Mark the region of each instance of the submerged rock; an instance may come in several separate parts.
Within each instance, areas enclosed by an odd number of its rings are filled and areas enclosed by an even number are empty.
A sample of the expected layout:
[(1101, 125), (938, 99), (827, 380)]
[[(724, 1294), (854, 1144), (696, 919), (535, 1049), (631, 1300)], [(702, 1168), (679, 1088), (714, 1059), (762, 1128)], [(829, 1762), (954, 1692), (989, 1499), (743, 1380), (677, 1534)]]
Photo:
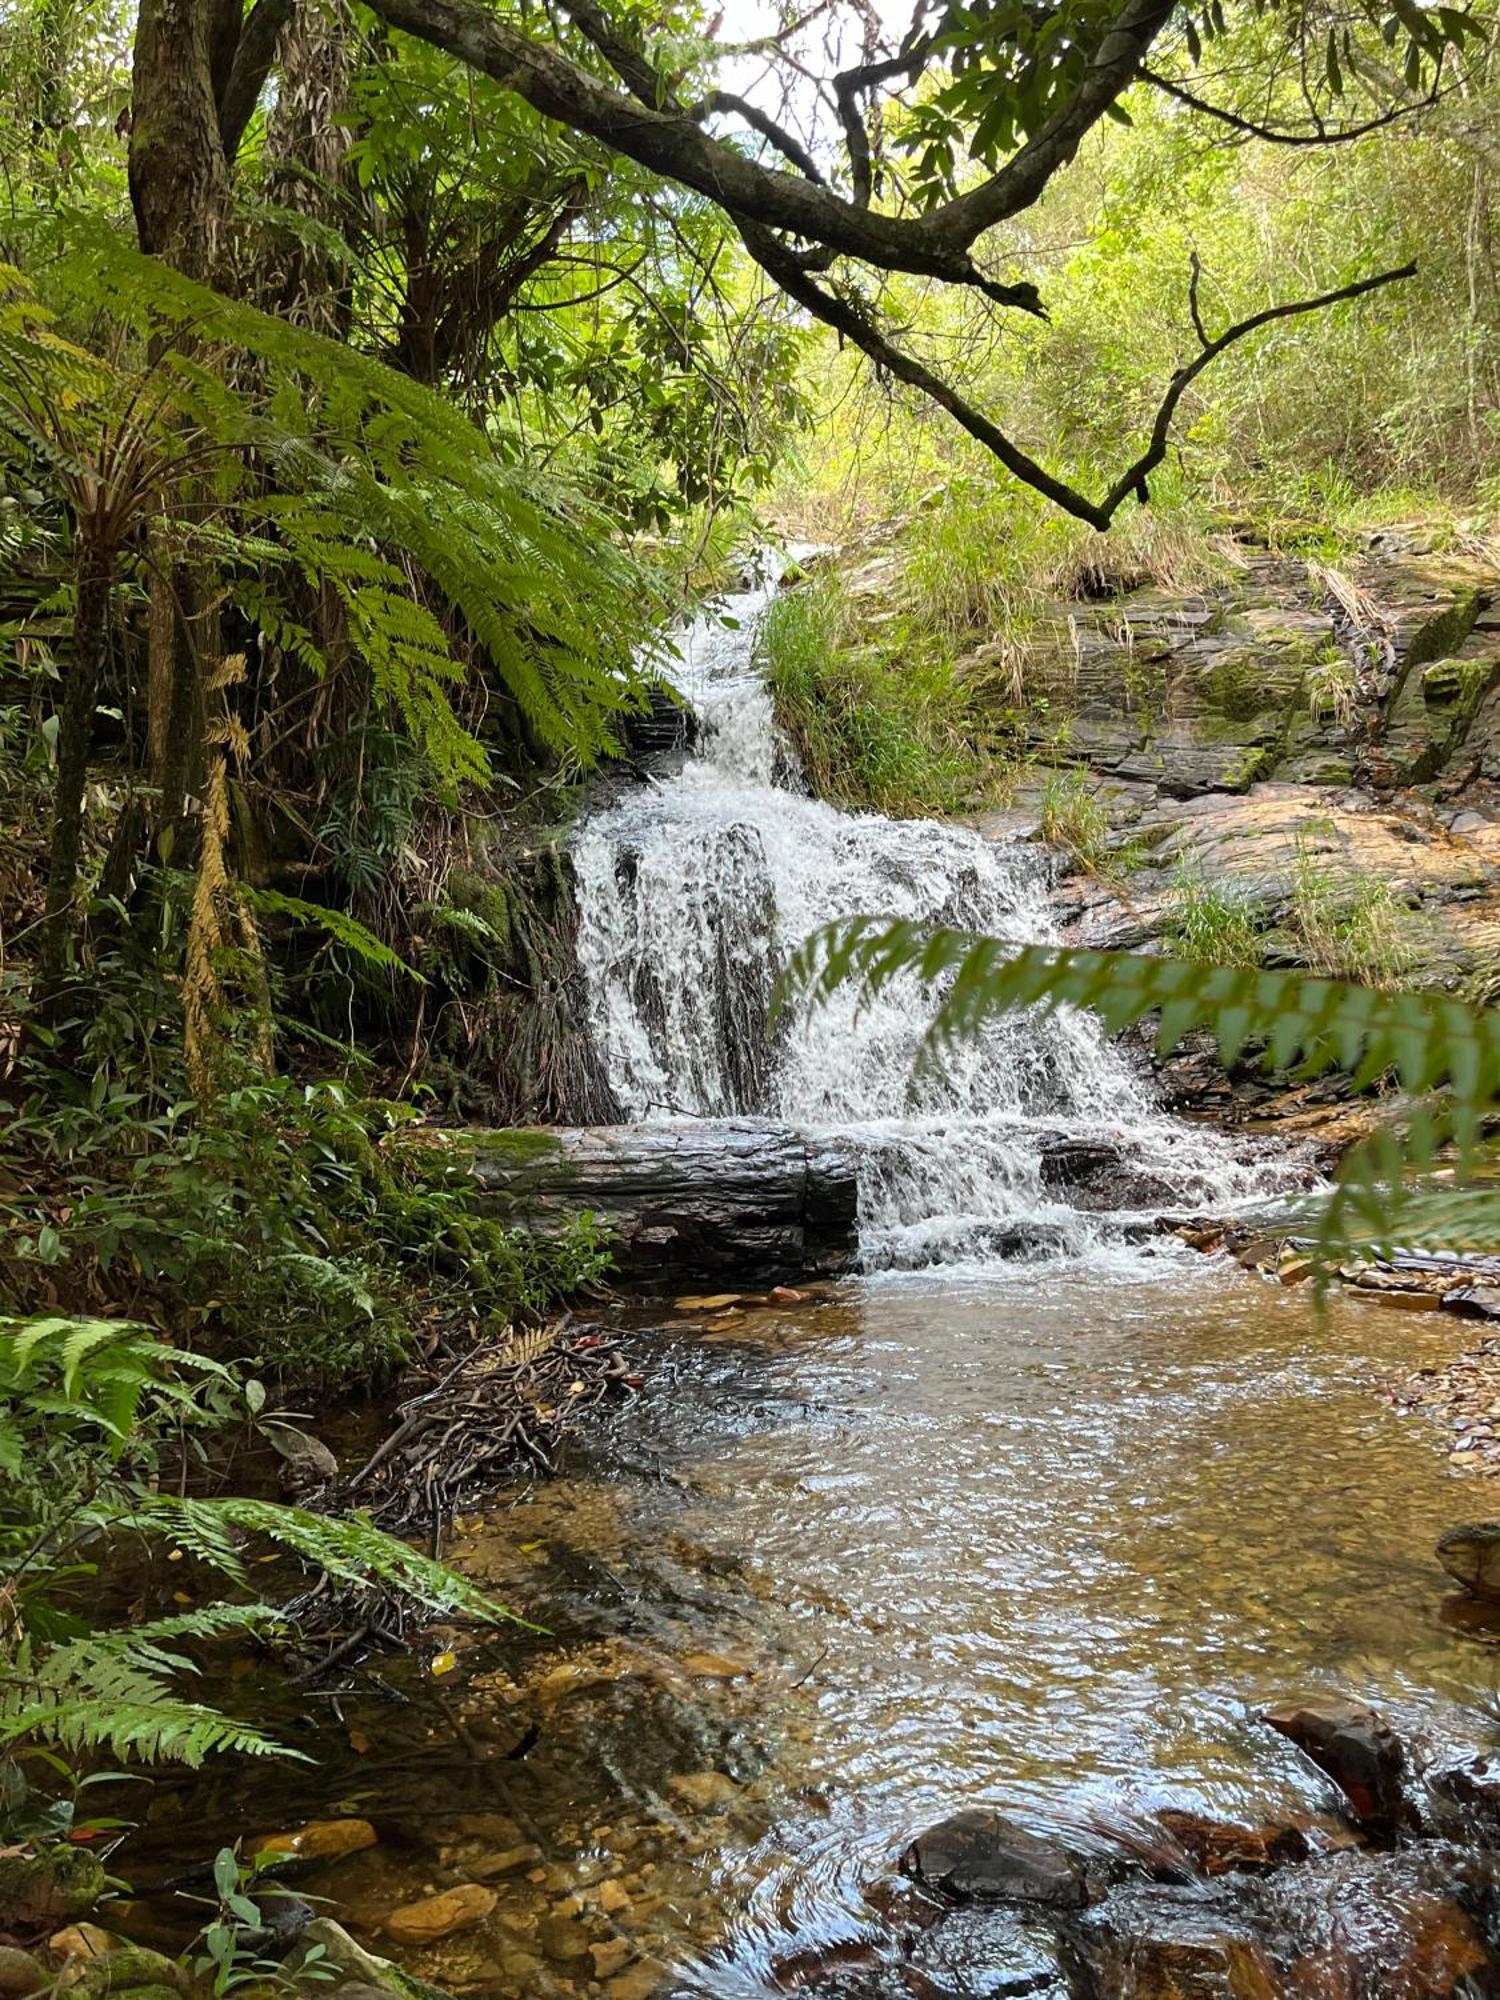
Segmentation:
[(1067, 1996), (1069, 1985), (1057, 1936), (1045, 1923), (1008, 1911), (972, 1908), (957, 1911), (923, 1934), (911, 1956), (914, 1989), (920, 2000), (959, 2000), (1000, 2000), (1000, 1996)]
[(1263, 1870), (1306, 1859), (1312, 1851), (1306, 1834), (1300, 1827), (1282, 1823), (1249, 1828), (1217, 1821), (1187, 1810), (1165, 1809), (1156, 1814), (1157, 1821), (1180, 1846), (1200, 1873), (1212, 1877), (1231, 1872)]
[(376, 1845), (379, 1837), (370, 1821), (357, 1818), (311, 1821), (297, 1828), (264, 1836), (254, 1842), (251, 1851), (261, 1865), (282, 1868), (292, 1865), (331, 1862)]
[(927, 1888), (959, 1902), (997, 1903), (1018, 1902), (1061, 1908), (1081, 1907), (1087, 1900), (1087, 1885), (1082, 1863), (1056, 1840), (1036, 1833), (996, 1812), (980, 1808), (963, 1811), (916, 1837), (900, 1858), (903, 1870)]
[(1442, 1536), (1435, 1547), (1438, 1560), (1449, 1575), (1477, 1596), (1500, 1597), (1500, 1521), (1483, 1521), (1457, 1526)]
[(1392, 1835), (1408, 1813), (1401, 1782), (1406, 1760), (1400, 1740), (1372, 1709), (1343, 1698), (1330, 1698), (1264, 1711), (1262, 1719), (1300, 1749), (1342, 1792), (1355, 1819), (1373, 1831)]
[(417, 1945), (429, 1944), (480, 1923), (494, 1911), (498, 1899), (495, 1892), (471, 1882), (396, 1909), (385, 1919), (384, 1928), (389, 1936), (401, 1943)]

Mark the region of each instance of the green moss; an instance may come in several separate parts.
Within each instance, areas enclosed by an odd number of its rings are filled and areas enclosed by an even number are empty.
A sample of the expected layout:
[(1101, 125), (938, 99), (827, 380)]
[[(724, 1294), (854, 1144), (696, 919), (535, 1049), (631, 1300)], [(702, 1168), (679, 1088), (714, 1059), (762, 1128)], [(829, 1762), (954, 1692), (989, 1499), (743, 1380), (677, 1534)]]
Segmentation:
[(1308, 642), (1302, 640), (1251, 645), (1232, 648), (1219, 655), (1199, 680), (1200, 696), (1208, 707), (1231, 721), (1246, 722), (1267, 714), (1283, 715), (1288, 707), (1299, 703), (1305, 671), (1312, 663), (1316, 649)]
[(1481, 607), (1481, 593), (1473, 587), (1460, 587), (1450, 604), (1419, 627), (1410, 641), (1407, 650), (1407, 672), (1430, 663), (1443, 660), (1455, 653), (1472, 632)]
[(1492, 683), (1496, 672), (1496, 662), (1490, 659), (1468, 660), (1445, 658), (1426, 665), (1421, 672), (1422, 698), (1427, 707), (1439, 709), (1466, 718), (1475, 710)]
[(499, 1167), (522, 1167), (544, 1161), (563, 1160), (563, 1149), (555, 1133), (533, 1128), (489, 1130), (465, 1134), (462, 1143), (476, 1161), (488, 1161)]

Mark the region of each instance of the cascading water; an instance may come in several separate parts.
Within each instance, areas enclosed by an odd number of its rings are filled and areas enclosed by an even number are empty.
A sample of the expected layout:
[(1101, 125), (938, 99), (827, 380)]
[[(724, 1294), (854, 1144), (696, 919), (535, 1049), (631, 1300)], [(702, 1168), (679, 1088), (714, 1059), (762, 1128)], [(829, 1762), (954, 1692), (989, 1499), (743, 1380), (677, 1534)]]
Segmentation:
[(1153, 1207), (1222, 1210), (1286, 1186), (1285, 1169), (1158, 1111), (1145, 1077), (1087, 1014), (1002, 1016), (937, 1066), (920, 1060), (934, 1002), (915, 976), (894, 983), (871, 1001), (851, 990), (770, 1022), (773, 982), (792, 951), (818, 925), (858, 913), (924, 919), (1032, 943), (1055, 939), (1043, 854), (1023, 841), (993, 842), (960, 825), (846, 813), (807, 797), (755, 660), (758, 631), (775, 582), (735, 595), (688, 630), (672, 676), (701, 723), (697, 747), (679, 774), (589, 818), (573, 850), (580, 908), (579, 949), (594, 1039), (614, 1091), (629, 1117), (644, 1120), (761, 1116), (836, 1135), (859, 1155), (862, 1261), (871, 1269), (972, 1261), (1018, 1251), (1079, 1253), (1122, 1240), (1130, 1214), (1085, 1215), (1048, 1189), (1043, 1163), (1060, 1138), (1113, 1145)]

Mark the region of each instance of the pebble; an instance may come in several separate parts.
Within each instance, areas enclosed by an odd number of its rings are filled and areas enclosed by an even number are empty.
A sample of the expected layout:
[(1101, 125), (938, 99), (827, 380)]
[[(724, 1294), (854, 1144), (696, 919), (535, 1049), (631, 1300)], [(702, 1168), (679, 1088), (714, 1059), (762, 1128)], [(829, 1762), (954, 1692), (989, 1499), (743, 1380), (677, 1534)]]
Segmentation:
[(601, 1884), (598, 1893), (598, 1899), (600, 1906), (607, 1914), (617, 1914), (630, 1907), (632, 1897), (618, 1880), (610, 1879)]
[(697, 1809), (710, 1810), (730, 1804), (739, 1796), (739, 1787), (725, 1774), (713, 1770), (675, 1776), (669, 1782), (669, 1789), (678, 1797)]
[(432, 1943), (481, 1922), (493, 1912), (498, 1900), (494, 1892), (470, 1882), (397, 1909), (386, 1918), (384, 1927), (388, 1935), (400, 1942), (414, 1944)]
[(20, 1948), (0, 1946), (0, 1995), (6, 2000), (20, 2000), (49, 1988), (53, 1983), (52, 1977), (33, 1954)]
[(620, 1973), (635, 1955), (635, 1948), (629, 1939), (617, 1938), (591, 1945), (590, 1952), (595, 1977), (604, 1980)]
[(476, 1881), (487, 1882), (535, 1865), (543, 1859), (542, 1849), (534, 1843), (527, 1843), (484, 1856), (468, 1864), (467, 1872)]
[(65, 1960), (98, 1957), (117, 1948), (120, 1941), (109, 1932), (92, 1923), (80, 1922), (59, 1930), (48, 1939), (50, 1950)]
[(263, 1836), (252, 1843), (251, 1853), (265, 1861), (281, 1858), (305, 1862), (332, 1861), (376, 1845), (379, 1838), (372, 1824), (364, 1819), (348, 1818), (311, 1822), (299, 1828)]

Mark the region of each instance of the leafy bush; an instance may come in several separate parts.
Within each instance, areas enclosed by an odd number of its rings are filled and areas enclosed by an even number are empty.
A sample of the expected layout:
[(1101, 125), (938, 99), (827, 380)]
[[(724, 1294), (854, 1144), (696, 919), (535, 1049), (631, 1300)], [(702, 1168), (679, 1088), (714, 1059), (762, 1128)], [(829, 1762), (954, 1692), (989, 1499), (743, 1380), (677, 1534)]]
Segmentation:
[(610, 1263), (603, 1233), (579, 1216), (555, 1240), (518, 1232), (478, 1214), (462, 1143), (432, 1144), (411, 1133), (412, 1108), (361, 1096), (337, 1080), (306, 1083), (274, 1077), (225, 1090), (210, 1107), (98, 1071), (90, 1083), (35, 1064), (26, 1103), (0, 1140), (0, 1168), (11, 1191), (0, 1194), (0, 1299), (22, 1311), (46, 1293), (151, 1314), (180, 1334), (251, 1362), (265, 1373), (311, 1385), (368, 1384), (390, 1373), (406, 1353), (415, 1312), (433, 1307), (504, 1322), (598, 1278)]

